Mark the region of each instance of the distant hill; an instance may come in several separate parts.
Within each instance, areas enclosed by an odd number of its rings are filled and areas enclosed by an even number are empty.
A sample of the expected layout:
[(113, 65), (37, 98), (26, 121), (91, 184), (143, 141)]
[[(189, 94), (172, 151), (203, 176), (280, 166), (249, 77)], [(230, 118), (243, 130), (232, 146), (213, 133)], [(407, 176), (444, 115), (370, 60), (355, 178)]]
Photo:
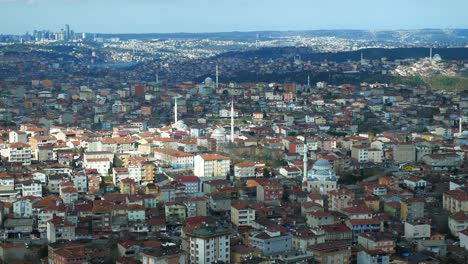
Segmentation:
[(419, 43), (464, 43), (468, 42), (468, 29), (430, 29), (408, 30), (350, 30), (344, 29), (342, 30), (318, 30), (296, 31), (275, 31), (227, 32), (199, 33), (155, 33), (133, 34), (98, 34), (98, 36), (108, 38), (133, 39), (205, 39), (245, 41), (254, 41), (258, 38), (264, 40), (293, 36), (312, 37), (334, 37), (346, 39), (382, 42)]
[[(349, 60), (356, 61), (361, 59), (361, 52), (365, 59), (372, 59), (372, 60), (384, 58), (391, 60), (412, 58), (417, 59), (429, 57), (429, 48), (395, 48), (391, 49), (377, 48), (364, 49), (356, 51), (350, 51), (330, 53), (318, 53), (311, 49), (307, 48), (281, 47), (276, 47), (274, 48), (265, 48), (241, 52), (229, 52), (218, 55), (219, 58), (238, 58), (247, 59), (252, 58), (267, 59), (274, 59), (290, 55), (300, 55), (302, 60), (321, 61), (327, 60), (328, 61), (343, 62)], [(433, 54), (438, 54), (445, 60), (468, 60), (468, 48), (433, 48)]]

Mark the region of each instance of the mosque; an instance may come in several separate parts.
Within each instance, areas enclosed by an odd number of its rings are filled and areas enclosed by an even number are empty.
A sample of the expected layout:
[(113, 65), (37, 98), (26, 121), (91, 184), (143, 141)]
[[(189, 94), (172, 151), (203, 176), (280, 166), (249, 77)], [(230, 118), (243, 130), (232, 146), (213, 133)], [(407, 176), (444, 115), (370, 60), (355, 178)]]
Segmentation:
[(314, 164), (311, 170), (307, 170), (307, 156), (305, 153), (304, 157), (305, 161), (305, 166), (304, 164), (305, 171), (303, 179), (303, 190), (308, 192), (319, 193), (322, 195), (327, 195), (329, 192), (337, 189), (337, 182), (338, 178), (330, 163), (326, 160), (322, 159), (317, 160)]

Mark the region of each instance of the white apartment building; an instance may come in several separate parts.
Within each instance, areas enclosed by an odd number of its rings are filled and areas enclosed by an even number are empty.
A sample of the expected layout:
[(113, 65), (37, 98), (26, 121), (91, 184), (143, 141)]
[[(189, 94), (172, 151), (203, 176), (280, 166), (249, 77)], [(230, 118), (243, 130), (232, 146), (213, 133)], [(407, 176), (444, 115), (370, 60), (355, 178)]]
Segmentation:
[(33, 200), (34, 199), (27, 198), (23, 198), (13, 202), (13, 214), (15, 218), (29, 218), (33, 216), (32, 208)]
[(355, 159), (359, 162), (368, 162), (369, 160), (369, 150), (367, 146), (361, 145), (354, 145), (353, 147), (352, 145), (351, 157)]
[(101, 176), (105, 176), (109, 174), (109, 170), (111, 167), (111, 162), (106, 158), (96, 158), (94, 159), (89, 159), (85, 160), (85, 168), (88, 169), (94, 169), (98, 171), (98, 172)]
[(8, 146), (7, 154), (9, 162), (18, 162), (25, 166), (30, 165), (31, 165), (31, 148), (29, 144), (20, 142), (13, 142), (15, 143), (10, 143)]
[(256, 164), (253, 162), (241, 162), (234, 165), (234, 175), (236, 179), (253, 178), (254, 178), (256, 174), (255, 175)]
[(194, 264), (202, 264), (200, 263), (209, 264), (214, 263), (218, 261), (222, 261), (228, 263), (230, 262), (230, 231), (226, 228), (218, 226), (203, 226), (187, 234), (190, 242), (190, 262)]
[(189, 169), (193, 168), (194, 158), (192, 154), (174, 149), (168, 148), (159, 148), (154, 150), (154, 156), (156, 159), (168, 164), (170, 166), (175, 169)]
[(88, 185), (87, 178), (86, 174), (82, 173), (76, 173), (78, 174), (73, 174), (71, 175), (71, 179), (73, 182), (74, 187), (75, 187), (79, 194), (80, 193), (86, 193)]
[(195, 176), (197, 176), (201, 178), (206, 177), (218, 177), (222, 178), (226, 177), (229, 173), (230, 169), (230, 158), (226, 157), (216, 154), (204, 154), (200, 155), (197, 155), (194, 160), (194, 172)]
[(379, 149), (372, 148), (368, 150), (368, 161), (371, 162), (378, 163), (382, 163), (383, 161), (383, 151)]
[(34, 181), (32, 181), (28, 183), (24, 183), (21, 185), (22, 195), (23, 196), (27, 196), (42, 197), (42, 186), (40, 182)]
[(240, 226), (253, 226), (255, 222), (255, 210), (252, 208), (247, 204), (243, 204), (239, 203), (240, 204), (235, 204), (231, 205), (231, 222), (235, 225), (239, 227)]
[(431, 228), (430, 224), (424, 223), (415, 223), (405, 222), (404, 227), (404, 237), (407, 239), (423, 239), (430, 238), (431, 236)]
[(27, 143), (27, 134), (23, 131), (13, 131), (9, 132), (9, 141), (10, 143), (17, 142)]

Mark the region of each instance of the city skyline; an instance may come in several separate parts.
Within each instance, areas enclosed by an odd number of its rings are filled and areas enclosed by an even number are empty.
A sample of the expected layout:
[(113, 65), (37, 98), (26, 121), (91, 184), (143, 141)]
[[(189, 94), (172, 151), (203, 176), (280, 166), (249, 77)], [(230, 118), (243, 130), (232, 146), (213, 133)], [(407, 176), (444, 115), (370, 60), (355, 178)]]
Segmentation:
[(435, 0), (430, 2), (418, 0), (409, 2), (400, 0), (384, 3), (366, 0), (358, 0), (350, 2), (335, 0), (317, 3), (302, 0), (284, 1), (275, 0), (245, 1), (216, 1), (212, 0), (190, 1), (185, 0), (165, 1), (155, 1), (141, 0), (136, 3), (122, 0), (112, 1), (105, 0), (96, 2), (81, 0), (0, 0), (0, 5), (3, 13), (0, 19), (0, 34), (22, 34), (27, 31), (47, 29), (57, 32), (69, 23), (76, 32), (119, 33), (160, 33), (183, 32), (219, 32), (242, 31), (289, 30), (346, 29), (388, 30), (434, 28), (468, 28), (468, 21), (463, 11), (468, 9), (468, 3), (460, 0), (451, 1), (449, 5), (445, 1)]

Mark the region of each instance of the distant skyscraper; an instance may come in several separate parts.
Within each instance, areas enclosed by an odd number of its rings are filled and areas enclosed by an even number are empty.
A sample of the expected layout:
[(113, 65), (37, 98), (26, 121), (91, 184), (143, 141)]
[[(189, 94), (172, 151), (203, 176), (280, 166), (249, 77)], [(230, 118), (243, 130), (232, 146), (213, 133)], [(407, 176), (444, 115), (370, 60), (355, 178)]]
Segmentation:
[(69, 24), (66, 24), (65, 27), (65, 39), (66, 41), (70, 40), (71, 36), (70, 32), (70, 28)]

